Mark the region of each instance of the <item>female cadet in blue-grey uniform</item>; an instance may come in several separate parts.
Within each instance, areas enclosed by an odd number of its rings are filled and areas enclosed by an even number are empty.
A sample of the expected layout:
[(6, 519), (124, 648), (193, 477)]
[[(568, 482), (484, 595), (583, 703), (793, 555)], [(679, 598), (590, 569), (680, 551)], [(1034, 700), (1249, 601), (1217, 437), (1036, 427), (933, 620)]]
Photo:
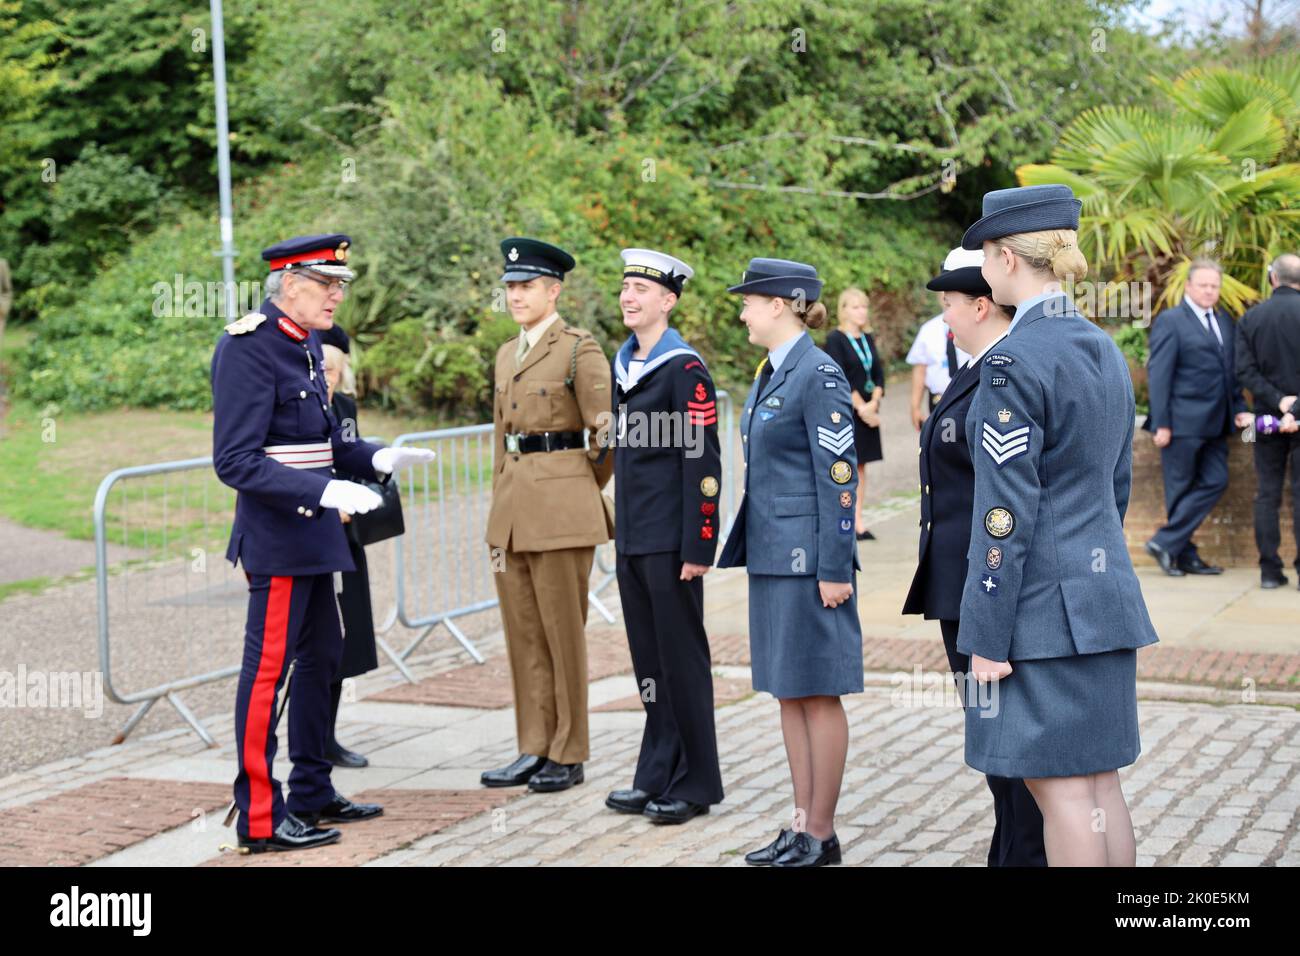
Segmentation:
[[(235, 710), (237, 773), (234, 790), (239, 845), (253, 852), (302, 849), (336, 841), (340, 831), (315, 825), (368, 819), (383, 812), (379, 805), (351, 803), (333, 788), (325, 746), (331, 717), (330, 687), (343, 649), (333, 573), (354, 570), (339, 512), (365, 513), (384, 500), (368, 487), (334, 477), (334, 462), (347, 473), (375, 480), (434, 455), (430, 450), (379, 447), (346, 434), (329, 406), (318, 330), (326, 330), (353, 274), (346, 264), (349, 238), (341, 233), (288, 239), (262, 251), (269, 265), (268, 298), (258, 311), (229, 324), (215, 347), (211, 368), (214, 418), (213, 463), (218, 479), (238, 492), (227, 558), (242, 565), (249, 582), (249, 604)], [(277, 701), (291, 660), (296, 664), (289, 701), (290, 794), (287, 807), (271, 769), (276, 750)]]
[(988, 775), (1024, 778), (1042, 813), (1048, 865), (1135, 865), (1133, 828), (1119, 782), (1117, 769), (1135, 762), (1140, 751), (1136, 689), (1136, 649), (1157, 641), (1127, 549), (1122, 525), (1130, 493), (1134, 394), (1125, 358), (1108, 334), (1080, 314), (1059, 283), (1084, 277), (1087, 265), (1076, 245), (1080, 203), (1064, 185), (1001, 189), (984, 195), (983, 217), (964, 234), (962, 247), (985, 253), (982, 271), (996, 301), (1016, 307), (1009, 333), (979, 361), (980, 382), (967, 419), (967, 441), (974, 457), (975, 485), (969, 563), (960, 611), (957, 651), (971, 655), (970, 669), (979, 679), (996, 681), (987, 705), (966, 710), (966, 763)]
[(724, 799), (715, 732), (710, 651), (703, 619), (703, 577), (714, 560), (719, 524), (720, 459), (715, 388), (701, 356), (667, 323), (692, 269), (676, 257), (644, 249), (625, 249), (621, 254), (625, 263), (620, 302), (625, 324), (633, 333), (613, 359), (615, 435), (616, 570), (632, 660), (647, 718), (632, 788), (612, 792), (605, 803), (618, 812), (643, 814), (655, 824), (681, 824)]
[[(942, 272), (927, 284), (927, 288), (942, 294), (944, 321), (954, 332), (956, 347), (974, 357), (957, 371), (921, 430), (919, 454), (921, 525), (918, 566), (903, 609), (904, 614), (923, 614), (927, 620), (938, 620), (945, 649), (959, 691), (966, 691), (969, 660), (956, 649), (961, 601), (966, 577), (974, 488), (974, 466), (965, 434), (967, 416), (979, 382), (978, 361), (1008, 330), (1012, 310), (995, 304), (981, 271), (983, 252), (956, 248), (946, 257)], [(1023, 780), (990, 775), (985, 777), (993, 796), (996, 823), (988, 855), (989, 866), (1045, 866), (1042, 816)]]
[(767, 349), (741, 416), (742, 444), (746, 461), (744, 498), (717, 565), (748, 567), (750, 650), (753, 687), (780, 699), (783, 733), (795, 796), (794, 825), (770, 844), (745, 856), (750, 864), (798, 867), (839, 863), (842, 851), (834, 831), (834, 815), (847, 754), (848, 725), (839, 696), (863, 690), (862, 642), (853, 585), (856, 568), (853, 421), (849, 384), (843, 372), (812, 341), (806, 330), (824, 325), (827, 310), (818, 300), (822, 284), (814, 267), (785, 259), (752, 259), (740, 284), (728, 290), (744, 295), (741, 318), (749, 328), (750, 341)]

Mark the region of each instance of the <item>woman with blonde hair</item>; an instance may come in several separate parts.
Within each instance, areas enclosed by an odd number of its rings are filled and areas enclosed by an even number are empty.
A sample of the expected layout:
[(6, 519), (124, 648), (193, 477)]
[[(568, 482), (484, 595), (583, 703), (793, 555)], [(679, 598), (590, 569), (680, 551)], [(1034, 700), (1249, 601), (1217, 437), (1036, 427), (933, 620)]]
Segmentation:
[(857, 492), (858, 512), (855, 516), (856, 540), (871, 540), (875, 537), (864, 525), (860, 510), (866, 494), (866, 464), (883, 459), (880, 429), (880, 404), (883, 397), (885, 380), (884, 368), (875, 344), (869, 321), (870, 302), (867, 294), (859, 288), (851, 287), (844, 290), (839, 297), (837, 309), (838, 328), (828, 333), (824, 347), (826, 352), (840, 367), (849, 381), (854, 415), (853, 430), (857, 461)]
[(965, 426), (974, 461), (975, 485), (967, 573), (961, 601), (957, 651), (970, 655), (966, 718), (966, 762), (987, 775), (1023, 779), (1044, 817), (1044, 845), (1049, 865), (1135, 866), (1135, 835), (1117, 773), (1140, 755), (1136, 682), (1136, 649), (1157, 641), (1128, 552), (1122, 525), (1130, 493), (1135, 398), (1125, 359), (1109, 335), (1081, 314), (1060, 285), (1085, 277), (1087, 263), (1076, 244), (1080, 204), (1068, 187), (1052, 185), (999, 190), (984, 195), (982, 218), (963, 236), (962, 248), (984, 251), (982, 274), (997, 303), (1016, 307), (1009, 331), (978, 363), (980, 381)]

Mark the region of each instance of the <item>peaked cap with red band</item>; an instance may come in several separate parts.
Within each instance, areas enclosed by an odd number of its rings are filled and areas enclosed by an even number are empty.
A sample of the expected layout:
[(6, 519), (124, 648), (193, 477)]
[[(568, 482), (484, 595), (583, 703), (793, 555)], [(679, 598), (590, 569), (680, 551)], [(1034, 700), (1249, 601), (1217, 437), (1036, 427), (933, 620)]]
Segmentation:
[(268, 262), (270, 271), (308, 269), (323, 276), (342, 279), (346, 281), (353, 279), (356, 275), (346, 264), (351, 243), (350, 237), (345, 234), (320, 234), (292, 238), (275, 244), (263, 250), (261, 254), (264, 261)]

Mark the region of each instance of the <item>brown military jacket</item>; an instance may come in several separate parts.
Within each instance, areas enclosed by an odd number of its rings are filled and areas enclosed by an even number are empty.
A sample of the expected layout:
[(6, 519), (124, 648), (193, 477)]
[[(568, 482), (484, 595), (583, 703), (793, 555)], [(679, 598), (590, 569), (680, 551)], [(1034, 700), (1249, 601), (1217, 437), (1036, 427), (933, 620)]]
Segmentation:
[[(609, 482), (613, 469), (612, 449), (598, 461), (610, 425), (611, 375), (609, 361), (589, 331), (568, 326), (558, 317), (515, 369), (517, 340), (513, 338), (501, 346), (496, 358), (494, 385), (494, 458), (493, 491), (486, 538), (488, 545), (516, 551), (544, 551), (598, 545), (610, 540), (614, 529), (600, 489)], [(590, 428), (589, 451), (580, 448), (523, 454), (506, 451), (505, 434), (579, 431)], [(573, 391), (564, 385), (571, 372), (575, 343), (577, 351)]]

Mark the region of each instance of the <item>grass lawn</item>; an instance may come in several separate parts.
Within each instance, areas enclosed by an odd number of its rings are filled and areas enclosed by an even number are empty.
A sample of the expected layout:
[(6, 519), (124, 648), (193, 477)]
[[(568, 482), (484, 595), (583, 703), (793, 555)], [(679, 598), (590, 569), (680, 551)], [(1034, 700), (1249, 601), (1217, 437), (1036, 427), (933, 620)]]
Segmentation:
[[(126, 409), (93, 413), (70, 413), (14, 402), (0, 424), (0, 516), (29, 527), (52, 530), (79, 539), (93, 539), (93, 501), (103, 476), (117, 468), (211, 456), (211, 414), (153, 409)], [(233, 491), (220, 484), (210, 468), (119, 482), (110, 494), (106, 524), (110, 543), (146, 549), (155, 554), (171, 552), (177, 544), (210, 546), (222, 539), (233, 509)], [(360, 414), (363, 434), (391, 440), (398, 434), (440, 427), (436, 422), (364, 410)], [(467, 470), (475, 477), (484, 466), (458, 449), (457, 487), (462, 487)], [(437, 475), (431, 468), (431, 491), (436, 491)], [(10, 335), (6, 334), (5, 351), (9, 351)]]

